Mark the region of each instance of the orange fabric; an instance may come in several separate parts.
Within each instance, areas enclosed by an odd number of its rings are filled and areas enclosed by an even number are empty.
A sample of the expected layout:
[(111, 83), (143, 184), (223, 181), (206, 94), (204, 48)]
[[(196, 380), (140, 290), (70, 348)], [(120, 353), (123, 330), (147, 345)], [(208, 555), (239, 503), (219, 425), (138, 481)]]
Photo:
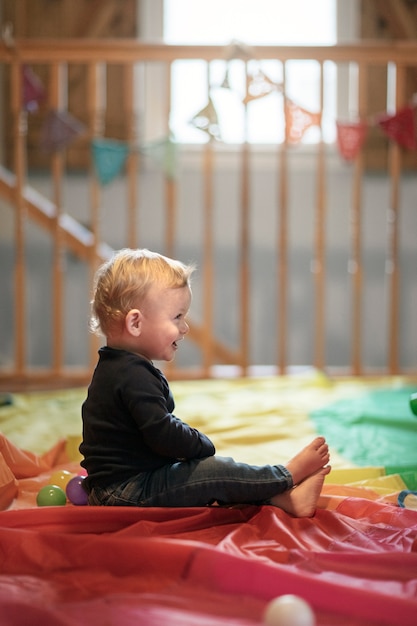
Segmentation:
[(0, 452), (0, 510), (6, 509), (12, 503), (18, 492), (18, 482), (2, 454)]
[[(14, 445), (10, 440), (0, 433), (0, 510), (7, 509), (13, 502), (18, 494), (19, 479), (22, 480), (29, 477), (37, 477), (44, 472), (51, 469), (61, 462), (68, 462), (68, 458), (65, 452), (66, 444), (66, 440), (62, 439), (50, 450), (42, 455), (38, 455), (32, 452), (21, 449)], [(27, 505), (26, 499), (22, 498), (22, 506)], [(32, 504), (31, 496), (28, 501)], [(46, 483), (47, 485), (47, 477), (45, 477)]]
[(23, 450), (14, 445), (10, 440), (0, 433), (0, 451), (5, 461), (17, 479), (24, 478), (30, 476), (35, 476), (44, 471), (49, 469), (60, 462), (69, 461), (65, 453), (66, 443), (66, 439), (59, 440), (53, 448), (42, 455), (39, 455), (29, 451)]
[[(36, 507), (36, 493), (58, 467), (77, 472), (80, 468), (76, 462), (65, 461), (65, 443), (59, 442), (51, 452), (39, 458), (2, 444), (22, 477), (18, 479), (10, 472), (19, 491), (7, 510), (0, 512), (0, 622), (11, 626), (29, 623), (58, 626), (77, 624), (158, 625), (245, 626), (260, 625), (267, 601), (286, 593), (298, 594), (309, 602), (315, 611), (318, 625), (372, 626), (378, 624), (410, 626), (416, 624), (417, 606), (417, 512), (394, 506), (370, 490), (339, 485), (325, 485), (316, 515), (310, 519), (296, 519), (271, 506), (231, 508), (124, 508), (77, 506)], [(34, 475), (28, 477), (29, 465)]]

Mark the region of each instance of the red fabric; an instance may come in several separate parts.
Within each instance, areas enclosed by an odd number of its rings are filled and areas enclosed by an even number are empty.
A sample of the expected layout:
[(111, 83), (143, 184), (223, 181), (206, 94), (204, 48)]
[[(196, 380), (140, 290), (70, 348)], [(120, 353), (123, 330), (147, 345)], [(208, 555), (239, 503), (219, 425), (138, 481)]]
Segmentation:
[(316, 614), (318, 626), (416, 625), (417, 611), (417, 512), (382, 501), (370, 490), (347, 488), (340, 485), (325, 485), (316, 515), (310, 519), (296, 519), (271, 506), (232, 508), (121, 508), (80, 506), (36, 507), (36, 493), (51, 480), (51, 473), (64, 468), (75, 473), (81, 471), (78, 463), (67, 459), (64, 440), (42, 457), (20, 450), (3, 437), (0, 453), (0, 470), (4, 469), (0, 493), (5, 510), (0, 513), (0, 624), (58, 626), (102, 624), (156, 626), (218, 625), (245, 626), (261, 624), (267, 601), (286, 593), (299, 595), (310, 603)]
[(138, 624), (259, 624), (268, 600), (285, 593), (296, 593), (312, 604), (320, 624), (349, 624), (353, 625), (390, 624), (415, 625), (417, 612), (417, 512), (360, 499), (348, 498), (334, 511), (319, 509), (313, 519), (295, 519), (274, 507), (149, 509), (66, 506), (0, 512), (0, 614), (10, 625), (29, 623), (56, 624), (90, 623)]

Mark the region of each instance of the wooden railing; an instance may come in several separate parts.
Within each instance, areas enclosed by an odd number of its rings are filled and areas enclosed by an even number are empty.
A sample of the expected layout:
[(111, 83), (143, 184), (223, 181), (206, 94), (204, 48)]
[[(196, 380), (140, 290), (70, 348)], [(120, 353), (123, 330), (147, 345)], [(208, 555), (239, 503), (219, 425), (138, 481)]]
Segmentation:
[[(63, 109), (70, 100), (71, 81), (66, 79), (68, 67), (76, 66), (85, 72), (85, 108), (80, 112), (87, 129), (83, 142), (102, 136), (106, 107), (99, 79), (111, 66), (120, 66), (122, 74), (122, 90), (119, 97), (124, 129), (123, 139), (133, 145), (139, 142), (135, 104), (135, 68), (155, 65), (166, 68), (166, 94), (170, 93), (170, 68), (174, 61), (198, 59), (209, 65), (212, 61), (224, 59), (224, 49), (218, 46), (170, 46), (133, 41), (67, 40), (17, 40), (0, 44), (0, 62), (3, 99), (3, 143), (5, 147), (0, 170), (0, 199), (13, 213), (12, 245), (14, 260), (13, 290), (13, 328), (1, 328), (3, 340), (13, 332), (13, 352), (0, 364), (2, 384), (43, 382), (50, 384), (86, 382), (96, 359), (97, 340), (92, 337), (87, 362), (69, 366), (65, 359), (65, 271), (62, 257), (69, 252), (84, 263), (89, 286), (98, 263), (111, 254), (111, 248), (101, 235), (104, 216), (101, 210), (102, 190), (91, 162), (83, 165), (89, 192), (84, 211), (86, 227), (63, 206), (63, 187), (69, 184), (67, 176), (68, 162), (64, 151), (55, 152), (45, 160), (42, 174), (52, 190), (49, 198), (30, 185), (34, 170), (28, 162), (27, 112), (22, 105), (23, 97), (22, 71), (24, 66), (47, 68), (45, 109)], [(201, 254), (201, 315), (198, 321), (191, 316), (190, 338), (198, 350), (186, 368), (179, 363), (171, 365), (170, 376), (210, 376), (216, 364), (232, 364), (241, 375), (251, 371), (252, 318), (251, 229), (254, 210), (251, 185), (253, 147), (246, 141), (232, 149), (237, 152), (239, 217), (234, 238), (238, 243), (236, 340), (231, 342), (218, 337), (214, 318), (216, 283), (222, 280), (222, 273), (215, 270), (216, 245), (214, 223), (214, 179), (218, 171), (218, 152), (224, 153), (213, 140), (192, 149), (201, 156), (200, 176), (202, 195), (199, 201), (202, 238), (195, 243)], [(349, 339), (349, 352), (341, 369), (345, 372), (361, 375), (376, 370), (392, 374), (417, 370), (417, 353), (413, 363), (402, 364), (401, 346), (408, 341), (402, 335), (401, 290), (415, 290), (414, 282), (405, 284), (400, 275), (401, 239), (399, 220), (402, 184), (407, 156), (403, 148), (394, 141), (388, 141), (389, 163), (381, 174), (387, 182), (390, 196), (387, 202), (385, 262), (386, 266), (386, 358), (383, 364), (369, 365), (363, 359), (364, 312), (363, 295), (367, 289), (363, 261), (363, 186), (367, 171), (365, 146), (351, 164), (350, 232), (347, 237), (348, 259), (346, 277), (351, 289), (349, 324), (344, 330)], [(366, 119), (379, 112), (372, 109), (367, 82), (375, 66), (391, 69), (387, 74), (396, 80), (386, 84), (387, 97), (397, 110), (409, 101), (407, 76), (417, 71), (417, 43), (401, 42), (383, 45), (370, 42), (359, 46), (291, 47), (264, 46), (250, 49), (256, 61), (274, 60), (284, 68), (292, 60), (315, 60), (320, 66), (320, 92), (323, 93), (323, 64), (329, 61), (356, 69), (356, 116)], [(275, 277), (268, 288), (272, 294), (268, 305), (275, 311), (273, 326), (274, 357), (267, 362), (279, 373), (285, 373), (293, 363), (289, 356), (288, 343), (293, 321), (289, 311), (290, 270), (288, 260), (291, 253), (289, 183), (292, 158), (291, 148), (285, 140), (273, 150), (279, 166), (270, 175), (280, 180), (272, 223), (276, 224), (276, 259), (262, 271)], [(329, 178), (327, 170), (328, 147), (320, 137), (312, 156), (316, 194), (311, 200), (314, 213), (314, 233), (311, 252), (311, 273), (313, 300), (309, 303), (313, 320), (311, 331), (312, 353), (310, 361), (301, 364), (327, 369), (332, 365), (326, 359), (328, 313), (326, 305), (327, 283), (326, 251), (327, 241)], [(44, 305), (52, 311), (50, 365), (41, 367), (28, 360), (28, 345), (36, 327), (28, 323), (27, 281), (28, 273), (26, 254), (28, 239), (26, 229), (27, 223), (36, 223), (52, 240), (51, 302)], [(144, 210), (137, 176), (142, 156), (133, 149), (127, 159), (124, 175), (125, 195), (120, 199), (127, 227), (123, 246), (147, 246), (146, 223), (139, 228), (138, 221)], [(164, 176), (164, 231), (161, 237), (160, 252), (175, 256), (178, 249), (178, 207), (183, 181), (171, 176)], [(169, 133), (170, 100), (167, 96), (165, 128)], [(155, 86), (149, 81), (141, 87), (151, 91)], [(86, 327), (79, 329), (79, 334), (88, 337)], [(83, 299), (87, 302), (90, 294), (84, 292)]]

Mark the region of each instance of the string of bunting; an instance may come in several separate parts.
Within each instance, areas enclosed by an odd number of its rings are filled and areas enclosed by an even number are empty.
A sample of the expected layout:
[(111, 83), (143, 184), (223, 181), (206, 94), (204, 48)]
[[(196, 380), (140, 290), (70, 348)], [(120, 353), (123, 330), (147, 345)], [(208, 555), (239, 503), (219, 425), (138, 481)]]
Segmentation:
[[(417, 144), (415, 111), (417, 103), (414, 99), (411, 103), (399, 109), (393, 114), (383, 113), (364, 119), (346, 121), (336, 120), (337, 144), (340, 155), (347, 161), (353, 161), (360, 152), (365, 141), (370, 127), (377, 127), (390, 139), (407, 150), (417, 150)], [(126, 142), (105, 138), (94, 138), (91, 142), (92, 156), (97, 176), (101, 184), (107, 184), (121, 174), (130, 153), (135, 150), (153, 159), (163, 171), (168, 178), (175, 178), (177, 169), (177, 144), (170, 133), (167, 137), (133, 147)], [(282, 92), (284, 99), (284, 106), (286, 141), (291, 144), (299, 144), (309, 127), (321, 125), (321, 114), (307, 110), (288, 98), (283, 92), (283, 85), (272, 80), (259, 67), (248, 74), (245, 95), (242, 101), (246, 107), (254, 100), (265, 97), (274, 92)], [(40, 136), (40, 145), (45, 152), (53, 152), (65, 149), (76, 138), (85, 133), (85, 126), (67, 111), (49, 110), (45, 116)], [(29, 66), (22, 67), (22, 80), (23, 108), (30, 113), (35, 113), (46, 98), (46, 93), (42, 82)], [(210, 96), (207, 105), (197, 112), (189, 122), (197, 129), (208, 134), (210, 139), (221, 140), (221, 132), (218, 113)], [(244, 60), (253, 59), (251, 51), (246, 45), (235, 42), (228, 49), (228, 60), (239, 58)], [(228, 66), (220, 87), (231, 90)]]
[[(97, 137), (91, 141), (91, 151), (96, 174), (99, 181), (102, 185), (106, 185), (123, 172), (128, 156), (134, 151), (138, 151), (154, 160), (163, 171), (168, 178), (175, 178), (177, 169), (177, 145), (172, 136), (170, 135), (161, 139), (143, 144), (138, 147), (132, 147), (129, 143), (113, 139)], [(76, 138), (84, 134), (86, 130), (85, 126), (67, 111), (48, 110), (43, 121), (40, 134), (40, 147), (44, 152), (51, 153), (63, 150), (69, 146)], [(22, 87), (23, 108), (29, 113), (36, 113), (46, 98), (46, 93), (42, 82), (29, 66), (24, 65), (22, 69)]]
[(135, 152), (139, 152), (145, 156), (151, 158), (160, 168), (168, 179), (174, 179), (177, 174), (177, 145), (172, 136), (169, 136), (158, 140), (141, 144), (139, 147), (130, 146), (127, 142), (112, 139), (102, 138), (95, 138), (91, 141), (93, 162), (97, 176), (101, 184), (106, 185), (121, 174), (125, 167), (126, 161), (130, 154)]
[[(398, 110), (394, 114), (382, 113), (364, 120), (362, 119), (346, 121), (336, 120), (337, 144), (340, 155), (347, 161), (353, 161), (360, 152), (365, 141), (370, 127), (378, 127), (387, 137), (408, 150), (417, 150), (417, 145), (415, 111), (417, 104), (415, 98), (411, 103)], [(265, 97), (274, 92), (281, 92), (284, 97), (285, 136), (288, 143), (293, 144), (299, 143), (308, 129), (313, 126), (321, 126), (321, 113), (309, 111), (297, 104), (285, 95), (283, 85), (272, 80), (259, 67), (248, 74), (246, 86), (246, 93), (242, 101), (245, 106), (254, 100)], [(211, 139), (220, 139), (221, 135), (217, 112), (210, 96), (208, 104), (190, 120), (191, 124), (207, 133)], [(239, 41), (233, 41), (226, 47), (225, 54), (227, 64), (225, 74), (219, 88), (231, 90), (229, 62), (234, 59), (240, 59), (244, 61), (255, 60), (255, 55), (252, 48)]]

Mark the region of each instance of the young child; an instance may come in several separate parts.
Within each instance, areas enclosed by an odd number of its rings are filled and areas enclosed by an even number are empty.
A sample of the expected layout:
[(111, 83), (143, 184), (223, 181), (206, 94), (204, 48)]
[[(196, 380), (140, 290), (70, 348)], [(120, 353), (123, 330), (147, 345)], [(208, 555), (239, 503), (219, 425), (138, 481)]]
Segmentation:
[(328, 447), (323, 437), (317, 437), (285, 465), (253, 466), (215, 455), (215, 447), (207, 436), (174, 416), (174, 401), (166, 378), (153, 364), (154, 360), (171, 361), (189, 329), (186, 320), (191, 301), (190, 278), (194, 268), (150, 251), (124, 249), (117, 253), (99, 269), (96, 276), (91, 321), (92, 331), (104, 333), (107, 345), (99, 350), (99, 359), (82, 409), (83, 435), (80, 451), (84, 457), (82, 464), (88, 474), (84, 482), (91, 505), (193, 507), (214, 504), (272, 504), (297, 517), (308, 517), (314, 514), (325, 476), (330, 472)]

